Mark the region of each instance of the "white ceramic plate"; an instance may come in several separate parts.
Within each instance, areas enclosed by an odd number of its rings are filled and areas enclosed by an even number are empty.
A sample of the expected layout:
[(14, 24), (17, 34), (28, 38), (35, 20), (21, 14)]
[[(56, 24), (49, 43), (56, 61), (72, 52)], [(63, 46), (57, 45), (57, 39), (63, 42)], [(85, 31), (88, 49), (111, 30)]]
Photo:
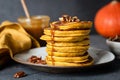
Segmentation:
[(14, 59), (15, 61), (20, 63), (23, 64), (27, 65), (35, 69), (43, 71), (52, 72), (66, 72), (73, 71), (78, 70), (76, 71), (84, 69), (85, 67), (85, 69), (88, 68), (95, 66), (101, 65), (104, 64), (111, 62), (115, 59), (115, 56), (113, 55), (114, 54), (108, 51), (103, 50), (91, 47), (90, 47), (88, 51), (93, 59), (94, 59), (95, 63), (94, 61), (94, 65), (90, 66), (82, 67), (64, 67), (56, 66), (58, 67), (54, 66), (50, 66), (41, 64), (34, 64), (27, 61), (28, 59), (29, 58), (33, 55), (40, 57), (41, 55), (44, 60), (47, 54), (45, 49), (47, 48), (45, 47), (40, 47), (42, 48), (37, 48), (31, 49), (27, 51), (17, 54), (13, 57), (13, 61)]

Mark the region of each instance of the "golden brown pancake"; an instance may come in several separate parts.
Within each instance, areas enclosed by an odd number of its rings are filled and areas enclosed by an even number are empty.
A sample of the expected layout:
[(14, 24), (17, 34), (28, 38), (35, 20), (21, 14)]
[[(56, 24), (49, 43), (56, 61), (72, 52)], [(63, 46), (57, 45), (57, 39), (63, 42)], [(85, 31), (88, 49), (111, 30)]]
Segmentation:
[(83, 55), (86, 51), (82, 51), (78, 52), (74, 53), (76, 52), (54, 52), (50, 50), (46, 50), (49, 56), (52, 56), (54, 53), (54, 56), (63, 57), (75, 57)]
[(92, 58), (88, 58), (88, 60), (84, 62), (75, 63), (65, 62), (56, 62), (52, 63), (54, 62), (47, 60), (47, 59), (46, 57), (46, 61), (48, 65), (53, 66), (53, 63), (55, 67), (56, 66), (65, 66), (63, 67), (67, 66), (65, 67), (69, 66), (73, 67), (72, 66), (76, 67), (74, 66), (78, 67), (77, 66), (81, 67), (93, 65), (94, 61)]
[[(81, 36), (88, 35), (90, 32), (89, 28), (88, 30), (74, 30), (66, 31), (54, 30), (54, 36)], [(51, 35), (52, 33), (51, 34), (51, 29), (47, 28), (44, 29), (44, 34), (47, 35)]]
[(76, 52), (87, 51), (89, 47), (88, 45), (86, 46), (73, 46), (71, 47), (67, 46), (69, 47), (64, 47), (52, 46), (47, 44), (47, 50), (51, 50), (54, 49), (54, 51), (61, 52)]
[(90, 44), (90, 40), (82, 40), (84, 41), (71, 42), (64, 42), (58, 41), (60, 42), (54, 42), (54, 44), (52, 44), (52, 41), (47, 41), (48, 46), (49, 45), (58, 46), (66, 47), (64, 46), (82, 46), (89, 45)]
[(83, 62), (87, 61), (89, 56), (88, 53), (84, 53), (86, 54), (80, 56), (74, 57), (58, 57), (54, 56), (50, 57), (52, 56), (47, 56), (47, 60), (51, 61), (54, 60), (54, 62), (72, 62), (76, 63)]
[[(84, 21), (80, 22), (69, 22), (62, 25), (59, 25), (59, 29), (62, 30), (75, 30), (73, 29), (77, 30), (75, 29), (80, 30), (90, 29), (92, 26), (92, 22), (90, 21)], [(53, 26), (58, 22), (53, 22), (52, 24), (51, 22), (51, 27), (55, 27)]]
[[(90, 36), (77, 36), (73, 37), (69, 36), (65, 37), (67, 36), (58, 37), (54, 36), (54, 41), (58, 41), (65, 42), (63, 41), (67, 42), (65, 41), (69, 42), (82, 41), (90, 38), (88, 37)], [(51, 41), (52, 39), (52, 37), (47, 35), (43, 35), (43, 37), (42, 35), (40, 39), (48, 41)]]

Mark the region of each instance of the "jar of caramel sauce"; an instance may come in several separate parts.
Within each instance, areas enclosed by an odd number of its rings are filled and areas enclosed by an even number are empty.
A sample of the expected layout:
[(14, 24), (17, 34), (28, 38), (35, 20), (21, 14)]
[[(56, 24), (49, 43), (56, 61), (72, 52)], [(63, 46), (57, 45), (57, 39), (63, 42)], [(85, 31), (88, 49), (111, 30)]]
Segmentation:
[(25, 17), (20, 17), (19, 16), (18, 21), (28, 33), (36, 39), (40, 44), (40, 46), (45, 46), (46, 44), (46, 42), (42, 40), (40, 40), (41, 35), (43, 35), (43, 32), (44, 28), (49, 26), (50, 17), (46, 15), (34, 15), (36, 16), (31, 16), (30, 19)]

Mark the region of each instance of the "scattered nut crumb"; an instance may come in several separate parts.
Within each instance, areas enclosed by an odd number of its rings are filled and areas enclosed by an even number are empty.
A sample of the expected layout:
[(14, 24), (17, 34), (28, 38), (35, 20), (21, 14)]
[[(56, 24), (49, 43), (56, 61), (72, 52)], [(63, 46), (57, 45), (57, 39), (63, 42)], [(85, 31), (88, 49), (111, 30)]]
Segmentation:
[(46, 61), (45, 60), (41, 60), (41, 64), (45, 65), (46, 63)]
[(37, 64), (44, 64), (45, 66), (46, 62), (46, 61), (41, 59), (43, 58), (42, 57), (32, 56), (28, 59), (28, 63), (29, 62)]
[(61, 15), (63, 16), (58, 19), (62, 22), (80, 22), (80, 18), (79, 20), (77, 16), (70, 17), (72, 16), (66, 15)]
[(16, 72), (13, 77), (16, 78), (20, 78), (26, 76), (26, 73), (23, 71), (18, 71), (20, 72)]

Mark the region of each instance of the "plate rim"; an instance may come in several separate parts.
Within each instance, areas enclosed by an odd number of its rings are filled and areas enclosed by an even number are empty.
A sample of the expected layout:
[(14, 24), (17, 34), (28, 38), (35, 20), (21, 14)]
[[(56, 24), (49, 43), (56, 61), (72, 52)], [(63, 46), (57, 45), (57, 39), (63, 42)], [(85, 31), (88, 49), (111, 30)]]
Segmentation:
[[(21, 64), (32, 66), (40, 67), (49, 68), (84, 68), (96, 66), (102, 65), (108, 63), (109, 63), (115, 60), (115, 55), (111, 52), (107, 50), (100, 49), (95, 47), (91, 47), (90, 45), (90, 48), (98, 50), (106, 51), (110, 53), (108, 54), (112, 54), (113, 58), (113, 59), (108, 62), (103, 63), (99, 64), (95, 64), (87, 66), (53, 66), (40, 64), (35, 64), (33, 63), (20, 61), (14, 57), (17, 55), (17, 54), (13, 56), (13, 58), (12, 59), (17, 62)], [(34, 48), (27, 50), (27, 51), (36, 49), (45, 48), (47, 47), (40, 47), (38, 48)], [(23, 52), (20, 53), (25, 53), (25, 51)], [(19, 54), (19, 53), (18, 52), (18, 54)]]

